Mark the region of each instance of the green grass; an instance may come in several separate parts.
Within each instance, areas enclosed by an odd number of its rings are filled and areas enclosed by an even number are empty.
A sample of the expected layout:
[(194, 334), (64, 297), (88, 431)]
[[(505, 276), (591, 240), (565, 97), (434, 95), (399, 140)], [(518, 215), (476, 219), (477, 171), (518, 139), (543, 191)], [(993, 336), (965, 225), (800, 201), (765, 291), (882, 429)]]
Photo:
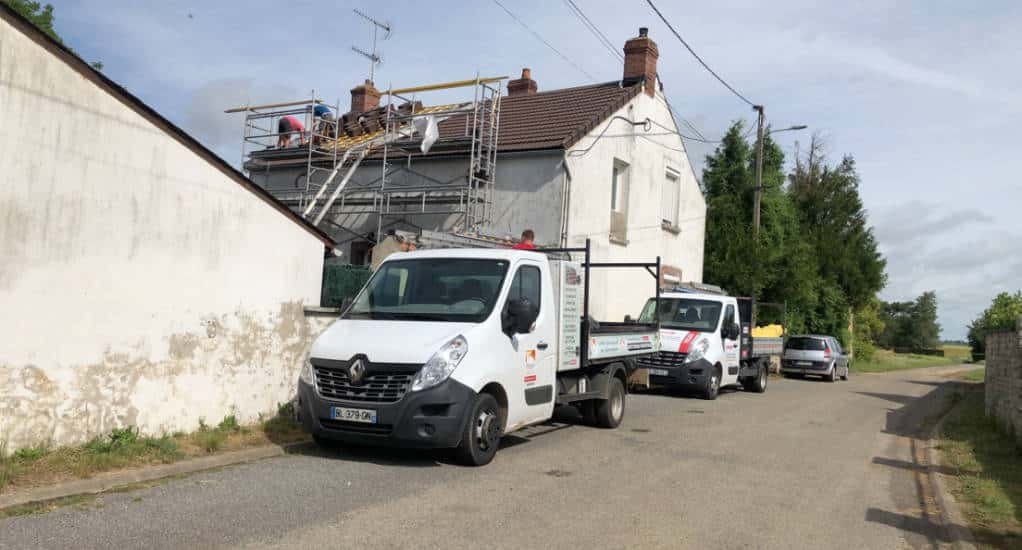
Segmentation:
[(964, 372), (958, 375), (958, 379), (963, 381), (972, 382), (984, 382), (985, 378), (985, 368), (976, 368), (971, 370)]
[(65, 506), (78, 506), (85, 509), (89, 504), (95, 501), (95, 495), (72, 495), (72, 496), (46, 501), (34, 502), (0, 509), (0, 518), (23, 516), (28, 515), (47, 512)]
[(109, 434), (94, 438), (83, 445), (63, 447), (50, 450), (43, 447), (30, 447), (8, 452), (6, 444), (0, 440), (0, 494), (9, 486), (21, 487), (42, 485), (69, 479), (86, 478), (100, 472), (170, 462), (225, 450), (234, 450), (273, 443), (282, 444), (302, 441), (308, 438), (295, 421), (289, 405), (282, 405), (276, 416), (255, 426), (241, 426), (234, 414), (226, 416), (214, 427), (200, 419), (199, 431), (189, 434), (176, 433), (171, 436), (152, 437), (140, 435), (137, 429), (132, 427), (114, 429)]
[(885, 372), (908, 369), (960, 364), (962, 361), (955, 356), (945, 357), (910, 354), (897, 354), (889, 350), (877, 349), (873, 357), (869, 361), (861, 360), (853, 360), (851, 366), (852, 372)]
[(1022, 548), (1022, 451), (1013, 438), (1003, 432), (992, 419), (985, 416), (983, 391), (972, 391), (967, 394), (957, 409), (945, 422), (941, 447), (945, 465), (956, 471), (953, 489), (979, 544), (996, 548)]

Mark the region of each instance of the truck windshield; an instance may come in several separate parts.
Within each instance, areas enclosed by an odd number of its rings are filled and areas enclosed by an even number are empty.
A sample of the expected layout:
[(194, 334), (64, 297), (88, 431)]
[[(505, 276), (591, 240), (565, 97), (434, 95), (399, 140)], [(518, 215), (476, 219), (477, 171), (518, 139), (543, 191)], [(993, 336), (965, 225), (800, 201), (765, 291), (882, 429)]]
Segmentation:
[(441, 258), (421, 258), (386, 262), (372, 277), (346, 314), (345, 318), (358, 319), (464, 322), (480, 322), (486, 319), (494, 307), (508, 267), (508, 262), (504, 260)]
[[(716, 330), (722, 307), (722, 303), (711, 301), (693, 299), (661, 298), (658, 317), (662, 327), (667, 328), (706, 332), (711, 332)], [(639, 319), (639, 323), (651, 323), (655, 321), (654, 314), (656, 307), (656, 299), (650, 299), (644, 307)]]

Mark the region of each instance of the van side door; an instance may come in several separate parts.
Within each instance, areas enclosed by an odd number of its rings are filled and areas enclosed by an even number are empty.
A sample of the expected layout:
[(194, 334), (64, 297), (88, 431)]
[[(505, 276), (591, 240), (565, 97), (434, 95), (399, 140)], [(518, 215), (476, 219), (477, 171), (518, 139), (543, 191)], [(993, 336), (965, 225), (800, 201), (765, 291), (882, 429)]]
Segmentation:
[(516, 357), (512, 363), (517, 371), (511, 374), (512, 383), (508, 390), (508, 404), (518, 402), (520, 414), (514, 414), (509, 410), (508, 428), (548, 419), (552, 414), (555, 399), (556, 383), (556, 354), (557, 350), (555, 305), (549, 272), (545, 273), (538, 262), (524, 261), (517, 264), (504, 304), (524, 298), (539, 308), (539, 314), (529, 332), (514, 334), (510, 339), (510, 345)]
[(724, 371), (721, 383), (723, 385), (737, 383), (739, 372), (740, 340), (740, 329), (737, 335), (730, 332), (732, 326), (738, 323), (737, 311), (734, 302), (726, 304), (722, 322), (720, 328), (720, 335), (723, 354), (723, 363)]

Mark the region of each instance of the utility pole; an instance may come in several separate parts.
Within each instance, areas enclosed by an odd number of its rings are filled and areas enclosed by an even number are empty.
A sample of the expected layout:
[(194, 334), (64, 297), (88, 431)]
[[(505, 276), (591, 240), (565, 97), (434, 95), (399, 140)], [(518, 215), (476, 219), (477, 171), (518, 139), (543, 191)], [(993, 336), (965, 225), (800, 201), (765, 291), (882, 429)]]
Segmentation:
[(762, 193), (762, 175), (763, 153), (764, 131), (764, 109), (762, 105), (757, 105), (752, 107), (758, 114), (755, 177), (754, 197), (753, 220), (753, 234), (754, 240), (758, 240), (758, 236), (760, 225), (761, 197)]

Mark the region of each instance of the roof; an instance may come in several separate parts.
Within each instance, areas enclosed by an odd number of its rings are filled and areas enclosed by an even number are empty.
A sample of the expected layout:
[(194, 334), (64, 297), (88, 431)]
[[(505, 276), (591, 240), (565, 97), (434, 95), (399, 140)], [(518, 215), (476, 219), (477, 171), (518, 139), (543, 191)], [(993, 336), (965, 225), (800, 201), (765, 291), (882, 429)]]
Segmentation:
[[(639, 94), (642, 89), (642, 81), (626, 85), (618, 81), (539, 92), (534, 94), (501, 97), (497, 150), (502, 153), (562, 149), (569, 148)], [(466, 115), (456, 114), (438, 123), (439, 139), (427, 156), (466, 154), (469, 150), (469, 140), (465, 137)], [(307, 147), (297, 147), (284, 150), (269, 149), (252, 153), (258, 157), (268, 159), (290, 159), (307, 156)], [(411, 156), (424, 156), (417, 150), (418, 138), (401, 143), (415, 146), (404, 147)], [(432, 109), (427, 106), (422, 112)]]
[[(508, 96), (502, 98), (498, 138), (498, 151), (520, 151), (570, 147), (631, 100), (641, 91), (641, 82), (624, 88), (619, 80), (605, 83), (546, 91), (528, 95)], [(445, 125), (457, 123), (453, 119), (440, 125), (442, 139)]]
[(0, 1), (0, 16), (35, 42), (66, 63), (70, 67), (133, 110), (219, 170), (238, 184), (309, 232), (329, 248), (336, 246), (335, 241), (324, 232), (294, 212), (264, 189), (256, 184), (186, 132), (171, 122), (120, 85), (93, 68), (64, 45), (51, 38), (4, 3)]

